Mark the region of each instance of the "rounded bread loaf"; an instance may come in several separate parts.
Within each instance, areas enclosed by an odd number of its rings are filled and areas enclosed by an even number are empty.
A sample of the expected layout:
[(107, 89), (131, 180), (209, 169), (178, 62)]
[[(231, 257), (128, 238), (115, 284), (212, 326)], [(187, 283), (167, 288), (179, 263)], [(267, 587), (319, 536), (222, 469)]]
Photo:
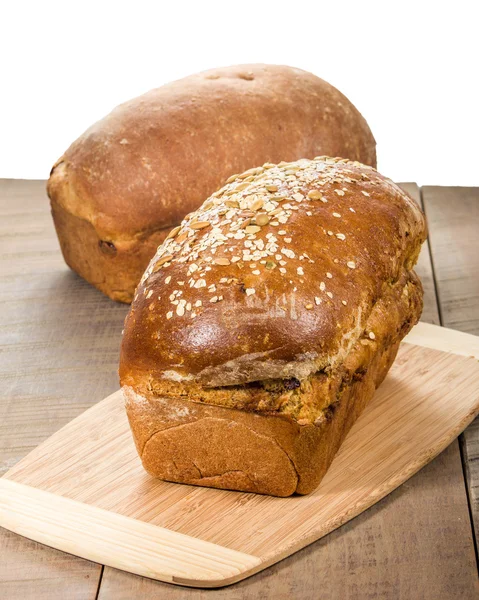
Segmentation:
[(79, 137), (53, 167), (47, 188), (51, 200), (53, 217), (65, 260), (72, 269), (113, 299), (129, 303), (146, 266), (170, 228), (177, 225), (185, 214), (195, 209), (232, 174), (268, 161), (292, 160), (324, 154), (345, 157), (376, 166), (375, 141), (365, 120), (347, 98), (331, 85), (310, 73), (287, 66), (255, 64), (221, 68), (200, 73), (160, 87), (121, 105)]

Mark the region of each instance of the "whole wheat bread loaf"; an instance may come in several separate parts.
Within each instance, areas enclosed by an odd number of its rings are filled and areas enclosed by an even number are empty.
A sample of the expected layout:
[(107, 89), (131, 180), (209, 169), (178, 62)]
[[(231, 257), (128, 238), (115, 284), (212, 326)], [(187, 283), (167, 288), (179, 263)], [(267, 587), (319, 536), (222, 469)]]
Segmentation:
[(370, 167), (343, 159), (319, 158), (277, 165), (266, 164), (235, 177), (172, 231), (148, 266), (127, 317), (121, 352), (120, 375), (133, 435), (145, 468), (153, 475), (171, 481), (284, 496), (309, 493), (319, 484), (344, 438), (386, 374), (395, 357), (400, 341), (418, 320), (422, 309), (422, 287), (413, 269), (426, 234), (425, 219), (417, 205), (402, 189)]
[(76, 140), (53, 167), (48, 186), (53, 216), (62, 251), (67, 264), (80, 275), (114, 300), (129, 302), (147, 264), (171, 228), (177, 225), (186, 214), (195, 209), (231, 175), (267, 161), (294, 160), (324, 154), (346, 157), (376, 166), (375, 141), (366, 122), (355, 107), (335, 88), (310, 73), (291, 67), (259, 64), (238, 66), (211, 70), (163, 86), (119, 106)]

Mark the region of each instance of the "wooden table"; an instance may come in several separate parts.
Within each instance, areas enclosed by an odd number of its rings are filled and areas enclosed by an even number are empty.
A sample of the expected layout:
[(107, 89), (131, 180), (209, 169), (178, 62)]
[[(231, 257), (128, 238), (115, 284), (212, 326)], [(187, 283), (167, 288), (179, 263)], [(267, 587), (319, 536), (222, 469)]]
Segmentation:
[[(181, 588), (120, 572), (44, 546), (0, 529), (0, 599), (80, 599), (119, 600), (224, 598), (238, 600), (263, 598), (286, 599), (475, 599), (479, 597), (476, 542), (479, 532), (479, 421), (474, 422), (463, 436), (403, 486), (345, 526), (269, 569), (231, 587), (209, 591)], [(117, 361), (121, 330), (128, 307), (113, 303), (67, 269), (62, 259), (50, 217), (44, 182), (0, 180), (0, 374), (3, 392), (0, 404), (0, 475), (50, 435), (94, 403), (117, 389)], [(402, 184), (425, 208), (430, 230), (429, 245), (425, 245), (418, 268), (426, 290), (423, 320), (479, 335), (479, 188), (445, 188)]]

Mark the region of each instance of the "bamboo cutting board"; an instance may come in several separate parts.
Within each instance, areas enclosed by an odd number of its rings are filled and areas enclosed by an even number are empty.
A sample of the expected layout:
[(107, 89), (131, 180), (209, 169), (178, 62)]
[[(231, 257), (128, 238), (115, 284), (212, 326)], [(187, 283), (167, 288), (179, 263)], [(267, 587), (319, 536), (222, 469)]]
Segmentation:
[(150, 477), (143, 471), (131, 438), (120, 392), (113, 394), (71, 422), (23, 459), (0, 480), (0, 525), (26, 537), (97, 562), (145, 576), (173, 583), (198, 587), (216, 587), (240, 580), (282, 559), (340, 526), (392, 491), (438, 454), (463, 430), (479, 411), (479, 337), (420, 323), (402, 345), (397, 359), (388, 376), (363, 414), (352, 429), (320, 486), (314, 493), (303, 497), (277, 498), (161, 482)]

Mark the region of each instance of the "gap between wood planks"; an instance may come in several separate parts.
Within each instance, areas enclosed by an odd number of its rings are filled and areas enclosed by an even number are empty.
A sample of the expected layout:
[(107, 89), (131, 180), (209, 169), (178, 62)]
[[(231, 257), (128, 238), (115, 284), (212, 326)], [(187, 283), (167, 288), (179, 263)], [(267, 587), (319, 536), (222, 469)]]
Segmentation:
[(99, 598), (100, 590), (103, 578), (105, 567), (104, 565), (101, 565), (101, 568), (98, 580), (97, 591), (96, 590), (95, 600), (98, 600)]

